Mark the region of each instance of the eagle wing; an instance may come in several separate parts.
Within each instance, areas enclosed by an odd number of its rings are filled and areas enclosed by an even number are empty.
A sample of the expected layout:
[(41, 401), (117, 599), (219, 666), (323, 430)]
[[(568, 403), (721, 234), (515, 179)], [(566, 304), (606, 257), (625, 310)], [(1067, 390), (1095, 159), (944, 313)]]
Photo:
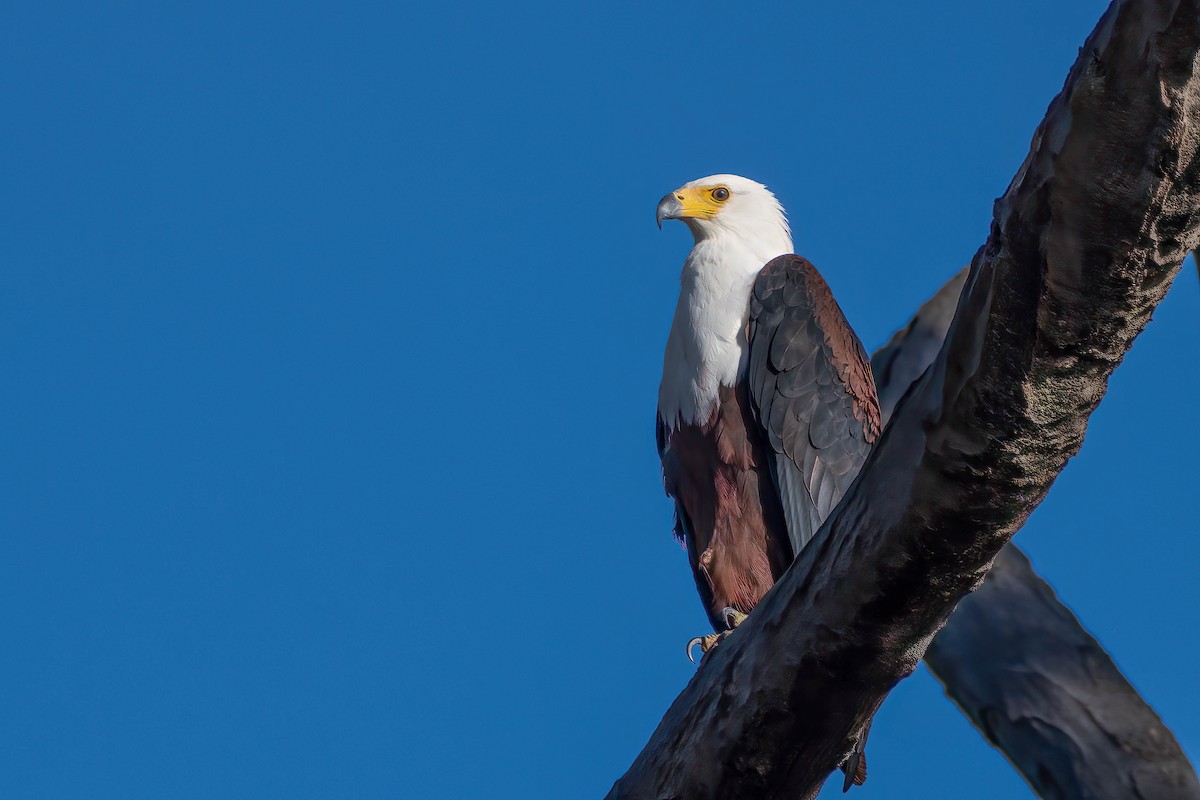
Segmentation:
[(772, 479), (782, 505), (794, 556), (806, 545), (855, 479), (880, 431), (880, 410), (867, 355), (832, 295), (828, 285), (812, 264), (800, 256), (787, 255), (774, 258), (760, 271), (752, 290), (748, 330), (749, 362), (747, 377), (753, 410), (766, 435), (771, 451), (768, 455)]

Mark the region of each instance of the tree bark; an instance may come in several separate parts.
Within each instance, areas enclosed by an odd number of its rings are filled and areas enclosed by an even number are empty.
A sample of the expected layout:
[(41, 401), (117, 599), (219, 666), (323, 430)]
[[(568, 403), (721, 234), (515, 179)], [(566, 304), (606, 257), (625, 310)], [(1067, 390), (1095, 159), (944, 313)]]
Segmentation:
[(1152, 799), (1200, 799), (1200, 782), (1171, 732), (1131, 686), (1098, 643), (1055, 596), (1051, 588), (1034, 573), (1023, 553), (1011, 545), (1003, 549), (980, 590), (964, 600), (926, 653), (926, 662), (958, 705), (989, 742), (1001, 750), (1041, 798)]
[(1116, 0), (1100, 21), (1036, 133), (1030, 154), (996, 208), (990, 237), (975, 259), (945, 346), (935, 363), (906, 395), (855, 484), (790, 569), (739, 629), (706, 658), (629, 770), (613, 787), (612, 798), (744, 798), (813, 797), (888, 692), (911, 672), (960, 599), (979, 585), (999, 552), (1025, 520), (1082, 442), (1088, 417), (1104, 394), (1109, 376), (1166, 292), (1187, 250), (1200, 244), (1200, 80), (1196, 71), (1200, 39), (1200, 1)]
[[(1098, 800), (1200, 798), (1200, 780), (1171, 732), (1116, 667), (1108, 655), (1033, 570), (1024, 554), (1012, 542), (1004, 547), (980, 589), (963, 600), (925, 654), (925, 662), (953, 700), (992, 745), (1000, 749), (1041, 798), (1094, 798)], [(885, 423), (901, 397), (935, 359), (943, 343), (968, 271), (964, 269), (948, 282), (872, 357)]]

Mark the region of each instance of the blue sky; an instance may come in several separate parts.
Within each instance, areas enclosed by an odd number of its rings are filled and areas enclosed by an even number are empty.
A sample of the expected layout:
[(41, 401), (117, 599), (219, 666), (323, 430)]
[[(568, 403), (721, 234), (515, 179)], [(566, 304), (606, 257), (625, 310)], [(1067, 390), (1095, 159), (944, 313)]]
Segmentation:
[[(770, 183), (790, 211), (798, 250), (819, 265), (870, 350), (983, 243), (991, 213), (1104, 2), (892, 3), (518, 4), (9, 4), (0, 27), (0, 281), (0, 548), (0, 794), (6, 798), (601, 797), (628, 765), (692, 671), (681, 645), (706, 627), (662, 492), (651, 426), (662, 352), (688, 237), (682, 226), (654, 227), (656, 199), (684, 180), (732, 171)], [(1200, 286), (1187, 271), (1113, 380), (1083, 448), (1017, 540), (1196, 757), (1200, 756), (1200, 696), (1188, 690), (1197, 657), (1194, 522), (1197, 372), (1187, 368), (1200, 317)], [(1021, 797), (1028, 790), (1000, 756), (986, 747), (923, 670), (892, 693), (873, 730), (866, 798)]]

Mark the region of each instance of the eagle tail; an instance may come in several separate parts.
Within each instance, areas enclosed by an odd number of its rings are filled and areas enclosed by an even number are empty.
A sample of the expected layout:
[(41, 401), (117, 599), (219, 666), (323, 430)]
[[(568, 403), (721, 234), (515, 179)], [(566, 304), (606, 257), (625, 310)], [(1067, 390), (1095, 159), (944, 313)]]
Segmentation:
[(846, 794), (852, 786), (860, 786), (865, 783), (867, 776), (867, 763), (865, 753), (865, 743), (870, 729), (871, 721), (869, 720), (864, 726), (851, 752), (841, 767), (845, 774), (842, 792)]

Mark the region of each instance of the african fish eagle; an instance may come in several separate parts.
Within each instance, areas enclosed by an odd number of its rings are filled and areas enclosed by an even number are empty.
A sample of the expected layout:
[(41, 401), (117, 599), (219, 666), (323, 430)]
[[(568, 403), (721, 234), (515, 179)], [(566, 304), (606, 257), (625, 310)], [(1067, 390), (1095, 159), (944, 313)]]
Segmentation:
[[(692, 640), (706, 652), (756, 605), (819, 528), (851, 484), (881, 430), (880, 411), (868, 357), (821, 275), (809, 261), (794, 254), (787, 216), (772, 192), (757, 182), (726, 173), (695, 180), (661, 198), (656, 220), (681, 219), (694, 235), (694, 245), (683, 265), (679, 298), (668, 337), (657, 407), (657, 441), (667, 494), (675, 500), (675, 535), (684, 543), (700, 597), (717, 634)], [(866, 776), (859, 745), (846, 764), (847, 785)]]

